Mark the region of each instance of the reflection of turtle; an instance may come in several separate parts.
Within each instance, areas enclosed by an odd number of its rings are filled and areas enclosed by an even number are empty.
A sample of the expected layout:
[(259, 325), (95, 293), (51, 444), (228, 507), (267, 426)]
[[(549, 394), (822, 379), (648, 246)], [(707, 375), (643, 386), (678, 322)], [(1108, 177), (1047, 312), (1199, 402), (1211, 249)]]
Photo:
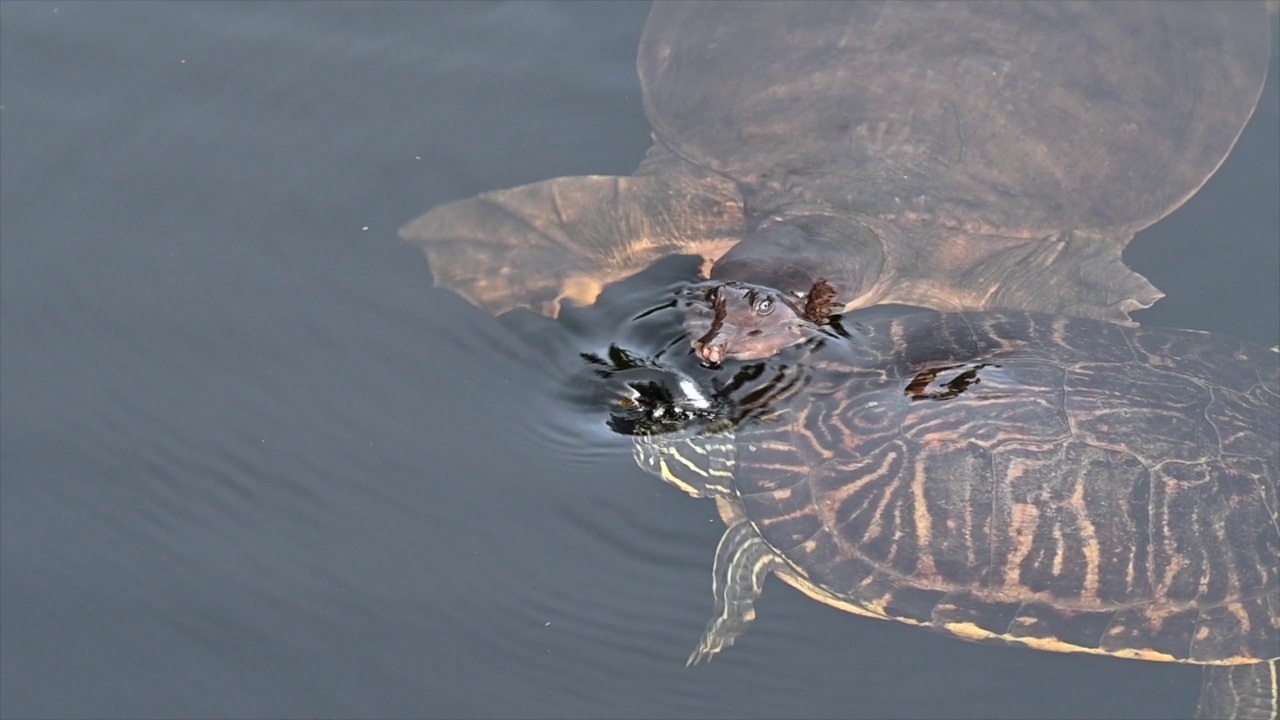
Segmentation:
[(1269, 55), (1269, 25), (1262, 3), (1186, 2), (1110, 3), (1006, 2), (812, 3), (655, 3), (641, 41), (637, 66), (656, 143), (634, 177), (569, 177), (501, 191), (439, 207), (406, 226), (401, 234), (425, 249), (437, 282), (496, 314), (523, 305), (554, 317), (564, 297), (590, 304), (603, 284), (632, 275), (666, 254), (702, 255), (712, 278), (752, 282), (797, 295), (821, 278), (831, 281), (846, 309), (893, 302), (947, 309), (1018, 308), (1128, 321), (1128, 311), (1150, 305), (1162, 294), (1121, 262), (1121, 250), (1134, 233), (1173, 211), (1202, 185), (1228, 154), (1260, 95)]
[(728, 385), (713, 394), (701, 392), (687, 375), (657, 386), (653, 368), (633, 363), (610, 380), (625, 390), (610, 426), (634, 436), (639, 465), (695, 497), (714, 497), (728, 528), (715, 554), (715, 614), (690, 662), (708, 660), (747, 628), (765, 577), (772, 572), (815, 599), (857, 614), (905, 622), (967, 639), (1058, 651), (1206, 665), (1199, 718), (1276, 719), (1276, 660), (1280, 650), (1280, 360), (1274, 352), (1198, 332), (1126, 327), (1091, 319), (1010, 312), (951, 313), (884, 307), (844, 315), (835, 329), (768, 361), (742, 365)]

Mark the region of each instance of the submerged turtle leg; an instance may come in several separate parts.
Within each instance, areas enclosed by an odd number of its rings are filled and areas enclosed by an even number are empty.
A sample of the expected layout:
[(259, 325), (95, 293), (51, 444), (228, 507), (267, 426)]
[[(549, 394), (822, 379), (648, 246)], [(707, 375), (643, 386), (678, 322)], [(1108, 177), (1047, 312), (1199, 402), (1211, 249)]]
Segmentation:
[(986, 307), (1048, 312), (1086, 317), (1133, 325), (1129, 312), (1149, 307), (1164, 295), (1145, 278), (1123, 263), (1122, 252), (1129, 238), (1117, 239), (1091, 236), (1081, 232), (1068, 232), (1058, 237), (1051, 237), (992, 256), (965, 272), (963, 281), (979, 292), (990, 287)]
[(1277, 659), (1253, 664), (1228, 666), (1205, 666), (1200, 702), (1195, 717), (1199, 720), (1275, 720), (1280, 714), (1280, 700), (1277, 696), (1277, 687), (1280, 671)]
[(890, 240), (886, 243), (894, 255), (874, 287), (846, 307), (847, 311), (875, 304), (893, 303), (922, 306), (942, 311), (1009, 309), (1086, 317), (1135, 326), (1128, 313), (1149, 307), (1164, 295), (1144, 277), (1127, 267), (1121, 254), (1131, 236), (1101, 237), (1074, 230), (1028, 242), (996, 237), (923, 234), (916, 236), (893, 236), (894, 229), (880, 228)]
[(427, 254), (436, 285), (453, 291), (496, 316), (520, 306), (551, 317), (557, 317), (562, 301), (568, 299), (584, 305), (593, 303), (604, 285), (627, 278), (670, 254), (702, 255), (707, 266), (740, 239), (743, 232), (742, 203), (734, 184), (722, 178), (677, 175), (673, 176), (619, 177), (593, 176), (560, 178), (485, 194), (437, 207), (401, 229), (402, 238), (419, 246)]
[(762, 540), (749, 521), (741, 521), (730, 526), (720, 540), (716, 554), (713, 573), (713, 594), (715, 598), (715, 613), (697, 647), (687, 660), (686, 667), (710, 660), (712, 656), (733, 644), (755, 618), (754, 601), (760, 595), (765, 578), (781, 561), (771, 548)]

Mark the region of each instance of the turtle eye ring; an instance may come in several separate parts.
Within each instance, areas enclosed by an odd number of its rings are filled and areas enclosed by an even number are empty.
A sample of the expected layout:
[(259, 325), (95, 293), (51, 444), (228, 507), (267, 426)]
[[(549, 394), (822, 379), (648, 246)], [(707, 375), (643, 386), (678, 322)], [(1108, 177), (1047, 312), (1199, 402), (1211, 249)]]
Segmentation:
[(758, 300), (755, 304), (753, 309), (756, 315), (761, 316), (766, 316), (772, 313), (774, 309), (774, 301), (770, 298), (766, 297)]

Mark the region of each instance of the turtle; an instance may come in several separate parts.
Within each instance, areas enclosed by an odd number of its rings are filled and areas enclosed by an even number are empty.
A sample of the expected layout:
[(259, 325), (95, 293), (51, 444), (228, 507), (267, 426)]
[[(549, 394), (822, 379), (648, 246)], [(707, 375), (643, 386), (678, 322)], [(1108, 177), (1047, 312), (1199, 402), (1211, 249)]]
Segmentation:
[[(702, 663), (732, 644), (755, 618), (754, 603), (770, 573), (821, 602), (858, 615), (893, 620), (976, 642), (1205, 666), (1198, 718), (1276, 719), (1280, 625), (1280, 353), (1200, 331), (1128, 326), (1095, 319), (1007, 310), (943, 312), (921, 307), (883, 305), (833, 317), (827, 325), (810, 325), (807, 338), (763, 360), (724, 365), (707, 379), (677, 366), (630, 360), (607, 377), (614, 400), (608, 425), (631, 438), (637, 465), (696, 498), (713, 498), (727, 527), (714, 555), (714, 614), (687, 664)], [(745, 288), (721, 292), (722, 303), (749, 303)]]
[(639, 44), (637, 68), (654, 143), (632, 176), (561, 177), (440, 205), (401, 228), (401, 237), (425, 250), (435, 282), (495, 315), (522, 307), (556, 318), (564, 302), (592, 304), (605, 284), (622, 280), (670, 255), (699, 255), (703, 277), (768, 286), (801, 305), (818, 279), (833, 285), (842, 311), (891, 302), (943, 310), (1018, 309), (1099, 318), (1132, 325), (1131, 313), (1164, 295), (1123, 263), (1122, 251), (1134, 234), (1172, 212), (1196, 192), (1224, 161), (1251, 116), (1263, 87), (1270, 54), (1270, 24), (1262, 2), (945, 2), (744, 3), (655, 2)]

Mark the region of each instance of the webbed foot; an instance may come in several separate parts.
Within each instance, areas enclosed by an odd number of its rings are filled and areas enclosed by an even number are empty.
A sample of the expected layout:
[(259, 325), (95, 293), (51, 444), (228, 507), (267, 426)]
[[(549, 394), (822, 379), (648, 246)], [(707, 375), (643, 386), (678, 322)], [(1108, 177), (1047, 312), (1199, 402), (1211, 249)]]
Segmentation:
[(674, 254), (702, 255), (707, 266), (741, 238), (743, 226), (742, 204), (735, 187), (728, 180), (697, 177), (625, 177), (587, 176), (559, 178), (489, 193), (437, 207), (400, 229), (400, 237), (419, 246), (427, 254), (436, 285), (456, 292), (475, 305), (497, 315), (521, 306), (557, 318), (561, 302), (567, 299), (585, 305), (592, 304), (604, 286), (640, 272), (659, 259)]
[(746, 630), (755, 617), (754, 603), (761, 593), (764, 580), (782, 561), (778, 556), (760, 537), (750, 522), (742, 521), (728, 528), (719, 543), (716, 554), (713, 575), (713, 594), (715, 598), (715, 612), (696, 648), (687, 660), (686, 667), (709, 661), (715, 654), (728, 647)]
[(1093, 318), (1134, 326), (1130, 312), (1149, 307), (1164, 295), (1143, 276), (1130, 269), (1122, 260), (1122, 251), (1128, 240), (1094, 237), (1078, 232), (1068, 232), (1059, 237), (1048, 238), (995, 255), (966, 273), (966, 279), (980, 286), (995, 287), (986, 307), (1048, 312)]

